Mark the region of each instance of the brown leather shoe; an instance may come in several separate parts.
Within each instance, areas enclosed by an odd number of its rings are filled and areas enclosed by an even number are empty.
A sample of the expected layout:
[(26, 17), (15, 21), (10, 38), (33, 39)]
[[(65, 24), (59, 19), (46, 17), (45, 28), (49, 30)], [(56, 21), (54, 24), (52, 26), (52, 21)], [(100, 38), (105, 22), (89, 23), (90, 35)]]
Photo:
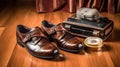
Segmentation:
[(56, 43), (57, 41), (57, 45), (60, 49), (70, 52), (79, 52), (83, 49), (83, 45), (82, 45), (81, 41), (80, 41), (72, 35), (66, 31), (62, 24), (55, 25), (49, 22), (44, 20), (41, 25), (41, 28), (46, 35), (50, 37), (50, 40), (52, 38)]
[(41, 58), (48, 59), (52, 59), (59, 55), (60, 55), (58, 50), (52, 43), (48, 41), (48, 38), (44, 35), (39, 27), (36, 27), (31, 29), (27, 27), (22, 25), (18, 25), (17, 28), (16, 33), (17, 43), (23, 47), (25, 47), (30, 54), (36, 57)]

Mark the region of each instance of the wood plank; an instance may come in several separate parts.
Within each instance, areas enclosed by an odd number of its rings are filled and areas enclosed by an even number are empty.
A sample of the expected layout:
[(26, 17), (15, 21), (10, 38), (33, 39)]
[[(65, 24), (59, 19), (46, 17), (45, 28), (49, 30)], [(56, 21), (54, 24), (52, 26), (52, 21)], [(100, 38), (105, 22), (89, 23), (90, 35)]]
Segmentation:
[(0, 37), (4, 31), (5, 27), (0, 27)]

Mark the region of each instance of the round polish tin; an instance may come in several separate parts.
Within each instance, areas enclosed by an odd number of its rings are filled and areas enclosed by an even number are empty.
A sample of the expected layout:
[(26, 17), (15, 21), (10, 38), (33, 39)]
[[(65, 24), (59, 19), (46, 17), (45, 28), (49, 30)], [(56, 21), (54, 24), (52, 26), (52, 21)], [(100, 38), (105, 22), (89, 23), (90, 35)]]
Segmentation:
[(103, 44), (103, 40), (101, 38), (97, 37), (87, 37), (84, 42), (85, 45), (87, 50), (98, 51), (102, 50)]

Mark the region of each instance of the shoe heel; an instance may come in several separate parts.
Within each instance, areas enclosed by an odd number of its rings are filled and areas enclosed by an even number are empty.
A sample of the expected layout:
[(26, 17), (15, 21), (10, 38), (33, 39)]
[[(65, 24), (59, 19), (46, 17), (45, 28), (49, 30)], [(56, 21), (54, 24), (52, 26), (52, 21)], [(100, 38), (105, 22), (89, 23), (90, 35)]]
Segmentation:
[(24, 47), (24, 44), (17, 40), (17, 43), (22, 47)]

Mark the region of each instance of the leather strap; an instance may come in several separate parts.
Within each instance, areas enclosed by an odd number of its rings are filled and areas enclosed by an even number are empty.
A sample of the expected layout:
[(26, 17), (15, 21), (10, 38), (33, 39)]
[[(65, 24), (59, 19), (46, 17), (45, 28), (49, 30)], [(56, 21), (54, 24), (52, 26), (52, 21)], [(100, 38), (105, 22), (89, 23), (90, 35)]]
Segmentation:
[[(61, 22), (60, 24), (56, 25), (54, 31), (53, 35), (54, 35), (58, 32), (62, 32), (62, 34), (59, 38), (55, 38), (62, 42), (63, 46), (64, 44), (69, 42), (69, 40), (71, 40), (73, 35), (68, 35), (70, 34), (67, 29), (66, 30)], [(71, 38), (65, 41), (61, 41), (63, 40), (61, 39), (66, 40), (64, 38), (66, 37), (64, 36), (69, 36)], [(53, 36), (53, 38), (54, 38), (54, 37)]]
[(42, 32), (40, 28), (36, 27), (35, 29), (30, 31), (23, 40), (24, 43), (28, 41), (29, 40), (34, 37), (47, 38)]

